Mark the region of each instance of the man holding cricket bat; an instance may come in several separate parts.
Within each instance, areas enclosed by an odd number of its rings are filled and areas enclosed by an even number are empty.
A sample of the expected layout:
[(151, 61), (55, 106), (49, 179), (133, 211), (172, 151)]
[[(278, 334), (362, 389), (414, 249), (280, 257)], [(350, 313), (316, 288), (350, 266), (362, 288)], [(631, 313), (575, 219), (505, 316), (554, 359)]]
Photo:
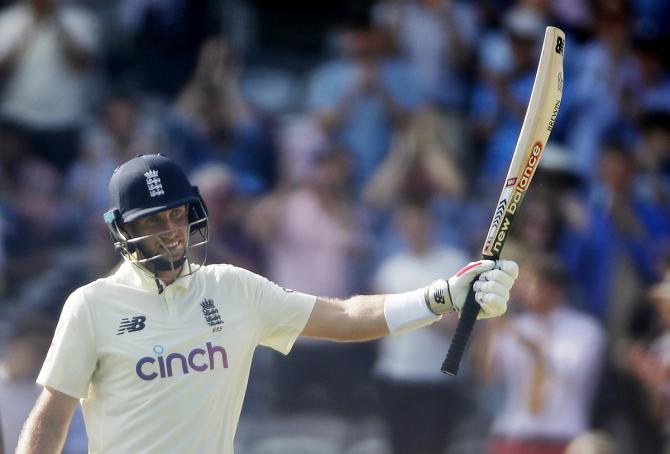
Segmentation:
[(192, 186), (179, 166), (163, 155), (144, 155), (132, 159), (116, 169), (109, 183), (111, 209), (103, 215), (116, 247), (125, 260), (114, 274), (77, 289), (66, 301), (50, 349), (37, 381), (45, 387), (24, 427), (18, 446), (18, 453), (52, 453), (61, 451), (69, 423), (79, 401), (83, 407), (89, 440), (89, 452), (167, 452), (232, 453), (234, 436), (244, 398), (253, 352), (257, 345), (266, 345), (287, 355), (298, 336), (344, 341), (363, 341), (410, 332), (439, 320), (444, 313), (460, 312), (472, 283), (481, 318), (501, 316), (506, 311), (509, 292), (519, 272), (515, 262), (504, 260), (484, 260), (468, 264), (453, 276), (405, 294), (357, 296), (342, 300), (313, 296), (286, 289), (248, 271), (229, 265), (196, 263), (194, 249), (205, 247), (207, 240), (207, 210), (197, 188)]

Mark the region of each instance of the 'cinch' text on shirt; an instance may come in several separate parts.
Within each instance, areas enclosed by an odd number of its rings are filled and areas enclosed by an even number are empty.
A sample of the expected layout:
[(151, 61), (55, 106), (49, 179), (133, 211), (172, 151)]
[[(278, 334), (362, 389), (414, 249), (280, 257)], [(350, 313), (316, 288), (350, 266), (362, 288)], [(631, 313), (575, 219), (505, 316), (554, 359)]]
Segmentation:
[[(173, 376), (173, 364), (176, 359), (181, 366), (182, 373), (187, 374), (192, 370), (198, 372), (202, 372), (208, 369), (213, 370), (216, 364), (215, 359), (215, 354), (219, 352), (223, 368), (228, 368), (228, 363), (226, 350), (220, 346), (214, 345), (210, 342), (206, 342), (206, 350), (203, 348), (195, 348), (185, 355), (178, 353), (169, 353), (165, 358), (161, 355), (163, 350), (161, 346), (154, 347), (154, 352), (159, 356), (155, 357), (143, 357), (136, 363), (136, 373), (142, 380), (151, 381), (158, 377), (163, 378), (169, 378)], [(158, 363), (158, 371), (156, 371), (155, 363)]]

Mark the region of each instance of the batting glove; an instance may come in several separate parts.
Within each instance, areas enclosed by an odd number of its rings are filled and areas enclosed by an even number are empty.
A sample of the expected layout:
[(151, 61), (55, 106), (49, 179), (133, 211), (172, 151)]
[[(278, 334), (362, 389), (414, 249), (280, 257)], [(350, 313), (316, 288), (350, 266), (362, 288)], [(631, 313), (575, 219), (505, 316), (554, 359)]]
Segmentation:
[(456, 311), (459, 315), (464, 304), (471, 284), (474, 280), (475, 300), (481, 307), (478, 317), (480, 319), (500, 316), (506, 312), (509, 293), (518, 275), (518, 266), (515, 261), (505, 260), (483, 260), (470, 263), (447, 280), (442, 279), (434, 281), (431, 285), (427, 287), (424, 295), (427, 306), (436, 315)]

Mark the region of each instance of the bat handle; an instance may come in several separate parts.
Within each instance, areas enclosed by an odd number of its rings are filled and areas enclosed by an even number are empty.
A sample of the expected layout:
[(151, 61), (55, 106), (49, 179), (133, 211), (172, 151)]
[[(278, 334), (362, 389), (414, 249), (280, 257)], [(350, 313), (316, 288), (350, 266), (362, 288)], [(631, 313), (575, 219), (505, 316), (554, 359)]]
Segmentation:
[(473, 289), (474, 281), (471, 285), (463, 307), (461, 312), (459, 321), (445, 360), (442, 365), (441, 370), (444, 373), (453, 376), (457, 375), (462, 357), (469, 338), (480, 310), (480, 306), (475, 299), (475, 293)]

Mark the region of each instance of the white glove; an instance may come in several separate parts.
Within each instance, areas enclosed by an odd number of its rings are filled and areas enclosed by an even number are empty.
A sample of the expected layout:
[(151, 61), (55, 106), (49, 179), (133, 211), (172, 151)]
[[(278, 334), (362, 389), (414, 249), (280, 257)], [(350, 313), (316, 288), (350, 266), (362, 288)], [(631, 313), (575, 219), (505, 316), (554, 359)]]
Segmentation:
[(509, 293), (518, 275), (518, 266), (514, 261), (506, 260), (483, 260), (476, 262), (471, 262), (447, 280), (442, 279), (434, 281), (430, 286), (426, 287), (425, 296), (425, 301), (429, 309), (436, 315), (455, 311), (460, 313), (469, 291), (470, 284), (477, 278), (473, 286), (476, 302), (480, 304), (481, 308), (478, 319), (500, 316), (506, 312)]

